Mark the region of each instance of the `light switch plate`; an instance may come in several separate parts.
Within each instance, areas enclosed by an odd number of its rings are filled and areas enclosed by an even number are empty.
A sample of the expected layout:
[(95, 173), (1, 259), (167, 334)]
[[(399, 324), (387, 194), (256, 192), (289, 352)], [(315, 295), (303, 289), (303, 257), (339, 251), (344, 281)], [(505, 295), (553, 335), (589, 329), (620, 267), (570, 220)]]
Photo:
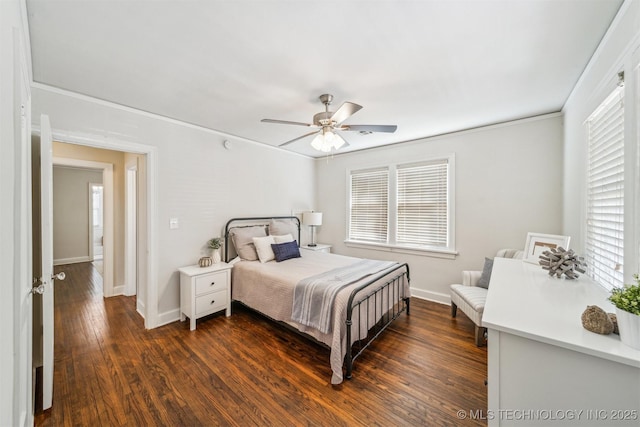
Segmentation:
[(179, 225), (178, 218), (170, 218), (169, 225), (170, 225), (170, 229), (178, 229), (179, 227)]

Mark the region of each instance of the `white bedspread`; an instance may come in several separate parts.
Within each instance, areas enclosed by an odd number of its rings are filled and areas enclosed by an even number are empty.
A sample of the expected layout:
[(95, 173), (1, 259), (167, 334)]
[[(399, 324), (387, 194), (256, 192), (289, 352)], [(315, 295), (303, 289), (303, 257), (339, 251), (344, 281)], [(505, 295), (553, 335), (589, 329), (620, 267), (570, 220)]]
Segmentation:
[[(336, 384), (342, 383), (343, 377), (342, 366), (347, 347), (345, 326), (347, 302), (352, 290), (373, 277), (370, 276), (347, 286), (338, 292), (333, 309), (333, 333), (326, 334), (315, 329), (292, 321), (292, 305), (294, 288), (298, 282), (305, 278), (319, 274), (336, 268), (348, 266), (360, 259), (321, 252), (301, 250), (301, 257), (288, 260), (278, 263), (274, 261), (263, 263), (256, 261), (241, 261), (235, 264), (232, 270), (232, 298), (276, 320), (285, 322), (325, 344), (331, 348), (330, 362), (333, 373), (331, 383)], [(368, 329), (376, 323), (382, 314), (371, 311), (368, 316), (364, 312), (361, 317), (355, 312), (352, 318), (353, 324), (352, 343), (366, 337)], [(404, 297), (410, 297), (409, 283), (404, 279)], [(380, 282), (385, 283), (384, 278), (389, 275), (388, 269), (380, 273)], [(390, 308), (394, 301), (387, 301), (384, 295), (383, 305)]]

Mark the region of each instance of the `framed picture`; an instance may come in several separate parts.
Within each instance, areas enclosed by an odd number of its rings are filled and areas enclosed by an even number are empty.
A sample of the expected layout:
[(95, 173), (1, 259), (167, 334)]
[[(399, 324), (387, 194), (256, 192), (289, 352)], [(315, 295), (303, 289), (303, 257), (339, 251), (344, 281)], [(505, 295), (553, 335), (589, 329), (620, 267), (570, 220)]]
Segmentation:
[(567, 250), (570, 242), (570, 237), (568, 236), (544, 234), (529, 232), (527, 236), (524, 253), (523, 260), (531, 263), (538, 264), (540, 254), (545, 251), (554, 248), (561, 247)]

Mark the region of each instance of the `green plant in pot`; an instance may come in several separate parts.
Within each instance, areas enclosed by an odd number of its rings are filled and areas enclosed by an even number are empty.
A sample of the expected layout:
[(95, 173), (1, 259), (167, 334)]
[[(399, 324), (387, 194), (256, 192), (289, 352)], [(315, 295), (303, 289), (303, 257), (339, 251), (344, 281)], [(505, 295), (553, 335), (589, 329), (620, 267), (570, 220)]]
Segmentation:
[(212, 251), (212, 259), (214, 263), (218, 263), (221, 262), (221, 258), (220, 249), (221, 248), (223, 243), (221, 238), (219, 237), (214, 237), (207, 242), (207, 247), (211, 249)]
[(620, 336), (623, 343), (633, 348), (640, 350), (640, 276), (636, 274), (633, 276), (636, 283), (631, 285), (626, 285), (620, 288), (614, 288), (611, 292), (609, 299), (616, 307), (616, 314)]

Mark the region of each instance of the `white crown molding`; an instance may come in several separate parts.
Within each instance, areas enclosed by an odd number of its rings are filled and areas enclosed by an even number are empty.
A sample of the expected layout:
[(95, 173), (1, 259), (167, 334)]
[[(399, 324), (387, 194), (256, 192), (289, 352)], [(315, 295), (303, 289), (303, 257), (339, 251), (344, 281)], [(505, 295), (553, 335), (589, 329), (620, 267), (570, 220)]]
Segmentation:
[[(561, 111), (557, 111), (539, 115), (479, 126), (460, 130), (453, 131), (435, 135), (422, 137), (410, 140), (397, 142), (390, 144), (346, 152), (337, 152), (332, 154), (332, 156), (346, 156), (360, 153), (364, 151), (375, 150), (380, 150), (394, 148), (401, 144), (404, 145), (423, 143), (429, 141), (433, 141), (449, 137), (470, 134), (490, 130), (514, 126), (529, 122), (533, 122), (557, 117), (561, 117), (565, 114)], [(314, 158), (314, 160), (323, 160), (326, 158)]]
[[(612, 37), (617, 28), (628, 12), (632, 2), (625, 0), (619, 9), (613, 20), (581, 74), (573, 88), (564, 103), (562, 110), (564, 111), (566, 105), (570, 103), (575, 95), (580, 89), (593, 68)], [(618, 68), (620, 68), (623, 59), (633, 47), (637, 45), (640, 38), (640, 31), (637, 31), (621, 52), (605, 75), (611, 75), (610, 79), (605, 78), (604, 81), (600, 82), (599, 87), (592, 91), (593, 94), (599, 93), (602, 89), (602, 86), (606, 85), (610, 81), (615, 83), (614, 75), (617, 75)]]
[(52, 86), (37, 82), (30, 83), (33, 88), (69, 97), (83, 101), (141, 116), (192, 129), (219, 136), (226, 140), (240, 141), (264, 148), (275, 150), (279, 152), (310, 159), (313, 159), (313, 157), (291, 151), (247, 138), (198, 125), (173, 118), (142, 110), (109, 101), (70, 91)]

